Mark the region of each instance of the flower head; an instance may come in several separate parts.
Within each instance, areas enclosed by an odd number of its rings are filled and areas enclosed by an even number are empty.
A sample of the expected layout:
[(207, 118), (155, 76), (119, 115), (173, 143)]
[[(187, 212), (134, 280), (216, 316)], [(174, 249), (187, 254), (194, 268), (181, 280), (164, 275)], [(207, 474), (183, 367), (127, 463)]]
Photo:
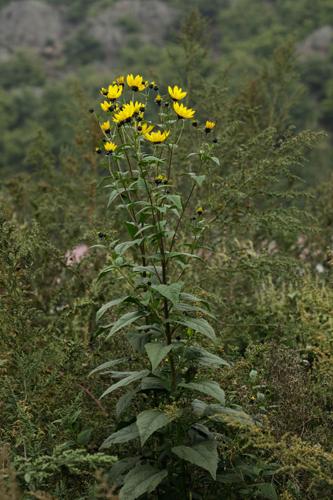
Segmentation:
[(111, 153), (115, 151), (117, 149), (117, 145), (114, 143), (110, 141), (104, 143), (104, 148), (107, 153)]
[(216, 126), (216, 123), (212, 121), (206, 121), (205, 126), (205, 132), (208, 133)]
[(162, 98), (160, 94), (156, 94), (158, 95), (155, 97), (155, 101), (160, 107), (162, 100)]
[(115, 100), (120, 97), (122, 93), (123, 87), (120, 85), (114, 84), (116, 85), (109, 85), (108, 90), (107, 97), (111, 100)]
[(182, 90), (181, 88), (176, 85), (172, 88), (171, 86), (168, 86), (168, 90), (169, 94), (173, 101), (178, 101), (186, 97), (187, 93), (187, 92)]
[(159, 131), (155, 131), (155, 132), (146, 133), (144, 136), (148, 141), (153, 143), (155, 144), (159, 144), (165, 141), (168, 137), (170, 133), (170, 131), (162, 131), (164, 132)]
[(168, 180), (166, 176), (162, 174), (158, 175), (154, 178), (154, 181), (156, 185), (165, 184), (169, 181)]
[(132, 100), (130, 102), (125, 104), (114, 114), (113, 121), (119, 125), (119, 126), (123, 124), (124, 123), (129, 122), (133, 116), (135, 112), (139, 112), (140, 110), (139, 103), (136, 102), (135, 105)]
[(199, 206), (196, 210), (196, 212), (199, 216), (202, 215), (204, 210), (202, 206)]
[(107, 95), (108, 91), (108, 89), (104, 87), (100, 88), (100, 93), (105, 96)]
[(125, 77), (122, 75), (118, 76), (115, 80), (116, 84), (122, 86), (124, 86), (125, 82)]
[(184, 105), (174, 101), (173, 108), (179, 118), (184, 119), (192, 119), (196, 111), (191, 108), (188, 108), (184, 106)]
[(107, 101), (106, 100), (104, 101), (100, 104), (103, 111), (107, 112), (108, 111), (109, 111), (112, 105)]
[(134, 91), (141, 91), (145, 89), (146, 87), (146, 85), (144, 81), (143, 82), (143, 77), (140, 75), (138, 75), (134, 76), (133, 74), (129, 74), (126, 79), (127, 83), (128, 86)]
[(151, 125), (147, 123), (139, 123), (137, 129), (142, 135), (148, 134), (154, 129), (154, 125)]
[(110, 122), (109, 120), (104, 122), (100, 125), (102, 130), (106, 134), (110, 132)]

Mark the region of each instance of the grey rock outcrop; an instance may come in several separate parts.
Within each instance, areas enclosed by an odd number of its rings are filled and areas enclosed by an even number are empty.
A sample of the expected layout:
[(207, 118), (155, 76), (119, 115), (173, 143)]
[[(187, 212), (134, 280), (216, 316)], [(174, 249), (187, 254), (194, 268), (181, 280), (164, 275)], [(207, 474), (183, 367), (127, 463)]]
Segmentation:
[(297, 53), (301, 61), (306, 61), (310, 59), (316, 58), (325, 59), (329, 54), (333, 46), (333, 27), (328, 25), (317, 29), (313, 32), (300, 43), (298, 44), (297, 49)]
[(59, 50), (63, 33), (63, 23), (58, 9), (38, 0), (26, 0), (22, 1), (13, 1), (0, 10), (0, 49), (2, 53), (6, 52), (10, 53), (19, 48), (25, 48), (32, 49), (38, 52), (46, 54), (53, 50)]

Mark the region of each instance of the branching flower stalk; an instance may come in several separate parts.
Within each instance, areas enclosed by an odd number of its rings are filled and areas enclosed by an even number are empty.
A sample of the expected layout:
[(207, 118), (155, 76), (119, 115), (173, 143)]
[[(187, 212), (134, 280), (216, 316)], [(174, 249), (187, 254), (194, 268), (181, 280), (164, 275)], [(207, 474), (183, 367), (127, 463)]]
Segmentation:
[[(193, 119), (196, 111), (183, 103), (188, 93), (176, 85), (163, 94), (156, 83), (145, 81), (142, 76), (129, 74), (115, 79), (109, 87), (100, 89), (103, 99), (100, 109), (109, 117), (100, 121), (104, 144), (96, 146), (96, 152), (106, 157), (110, 175), (106, 187), (110, 190), (108, 206), (120, 211), (124, 225), (131, 238), (127, 241), (113, 241), (110, 245), (112, 264), (101, 272), (101, 279), (107, 279), (109, 273), (116, 274), (128, 294), (114, 298), (99, 309), (96, 316), (102, 331), (108, 331), (107, 339), (121, 331), (126, 336), (132, 350), (131, 356), (108, 361), (92, 371), (112, 378), (112, 385), (107, 388), (101, 397), (131, 385), (131, 389), (119, 398), (116, 405), (119, 428), (102, 443), (102, 448), (114, 448), (119, 444), (141, 440), (133, 456), (123, 455), (114, 467), (122, 469), (117, 476), (121, 500), (131, 500), (154, 491), (169, 495), (174, 493), (183, 498), (192, 498), (191, 467), (196, 466), (206, 470), (215, 481), (218, 464), (217, 442), (208, 427), (213, 414), (225, 412), (225, 395), (217, 382), (205, 379), (205, 368), (218, 368), (229, 365), (226, 361), (205, 349), (205, 345), (216, 341), (215, 331), (205, 317), (212, 317), (209, 306), (202, 297), (185, 290), (185, 283), (178, 280), (184, 276), (192, 260), (198, 258), (197, 252), (206, 226), (203, 207), (193, 207), (193, 196), (206, 180), (202, 170), (205, 164), (218, 164), (218, 159), (212, 156), (215, 121), (206, 121), (200, 126)], [(183, 158), (179, 152), (179, 145), (186, 131), (196, 134), (197, 151), (188, 151)], [(178, 174), (189, 177), (189, 190), (184, 199), (177, 189)], [(119, 308), (119, 317), (114, 321), (113, 308)], [(193, 399), (193, 393), (202, 394), (205, 400)], [(187, 165), (191, 171), (187, 172), (182, 165)], [(135, 284), (129, 289), (127, 283)], [(215, 400), (212, 405), (207, 398)]]

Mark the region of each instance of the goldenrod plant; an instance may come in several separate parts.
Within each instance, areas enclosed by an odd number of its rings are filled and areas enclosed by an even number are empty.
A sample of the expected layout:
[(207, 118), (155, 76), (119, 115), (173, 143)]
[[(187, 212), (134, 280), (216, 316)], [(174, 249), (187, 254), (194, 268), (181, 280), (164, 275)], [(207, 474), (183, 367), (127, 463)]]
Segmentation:
[[(228, 362), (206, 348), (215, 344), (216, 335), (212, 324), (214, 317), (202, 291), (193, 289), (186, 281), (186, 271), (193, 261), (200, 259), (198, 255), (206, 225), (204, 207), (197, 204), (198, 192), (207, 179), (203, 172), (204, 166), (218, 167), (218, 160), (214, 155), (214, 122), (211, 117), (205, 117), (192, 128), (194, 113), (188, 93), (177, 85), (169, 86), (166, 92), (155, 82), (148, 82), (140, 75), (119, 77), (106, 89), (101, 88), (102, 100), (97, 117), (103, 136), (103, 144), (96, 145), (98, 153), (103, 154), (102, 164), (108, 171), (105, 187), (108, 191), (108, 206), (121, 214), (130, 239), (121, 240), (121, 230), (110, 244), (111, 264), (101, 271), (101, 280), (118, 275), (123, 295), (113, 297), (97, 311), (97, 321), (107, 340), (121, 333), (128, 340), (128, 356), (110, 360), (95, 368), (92, 373), (105, 375), (113, 381), (100, 397), (105, 398), (116, 390), (123, 391), (116, 404), (118, 425), (102, 445), (101, 449), (111, 448), (113, 454), (117, 444), (131, 443), (129, 448), (121, 448), (118, 463), (111, 470), (111, 476), (120, 488), (120, 499), (132, 500), (157, 490), (159, 496), (174, 494), (179, 498), (191, 498), (195, 491), (192, 468), (202, 468), (215, 481), (219, 462), (216, 436), (210, 429), (210, 422), (226, 415), (251, 421), (243, 412), (225, 406), (225, 393), (218, 383), (210, 378), (211, 369), (229, 366)], [(196, 148), (182, 156), (177, 153), (185, 127), (194, 132)], [(179, 192), (176, 180), (179, 175), (186, 177), (186, 194)], [(183, 226), (190, 228), (188, 242), (178, 237)], [(116, 307), (118, 312), (115, 319), (111, 314)]]

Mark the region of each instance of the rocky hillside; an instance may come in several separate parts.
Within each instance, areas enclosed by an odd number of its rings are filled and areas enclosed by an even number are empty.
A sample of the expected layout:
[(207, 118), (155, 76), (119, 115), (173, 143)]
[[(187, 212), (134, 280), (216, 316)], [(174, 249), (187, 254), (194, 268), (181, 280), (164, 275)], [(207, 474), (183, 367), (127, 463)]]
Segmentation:
[[(68, 52), (72, 54), (79, 51), (81, 45), (82, 50), (94, 48), (91, 52), (92, 58), (97, 54), (98, 58), (107, 61), (114, 60), (121, 48), (133, 43), (133, 38), (137, 45), (151, 44), (160, 45), (170, 33), (172, 25), (175, 19), (175, 10), (161, 0), (121, 0), (107, 3), (106, 7), (90, 9), (81, 19), (72, 19), (69, 15), (69, 7), (60, 3), (53, 5), (40, 0), (15, 0), (4, 5), (0, 11), (0, 60), (5, 61), (18, 49), (28, 49), (36, 52), (49, 60), (66, 56)], [(98, 2), (91, 2), (92, 6), (98, 6)], [(89, 63), (89, 55), (84, 62)]]

